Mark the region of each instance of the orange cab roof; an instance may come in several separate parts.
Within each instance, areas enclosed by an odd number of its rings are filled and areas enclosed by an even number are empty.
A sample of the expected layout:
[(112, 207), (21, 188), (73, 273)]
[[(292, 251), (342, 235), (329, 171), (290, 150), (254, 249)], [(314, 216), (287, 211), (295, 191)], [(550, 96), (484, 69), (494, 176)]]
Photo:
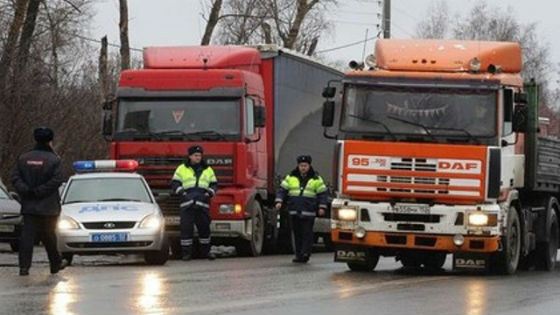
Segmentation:
[(376, 41), (375, 54), (378, 68), (383, 70), (394, 71), (427, 72), (468, 72), (470, 68), (470, 63), (475, 57), (481, 62), (480, 72), (485, 73), (490, 65), (499, 66), (503, 73), (519, 73), (522, 69), (522, 57), (521, 48), (518, 43), (508, 42), (470, 41), (446, 40), (418, 40), (383, 39)]

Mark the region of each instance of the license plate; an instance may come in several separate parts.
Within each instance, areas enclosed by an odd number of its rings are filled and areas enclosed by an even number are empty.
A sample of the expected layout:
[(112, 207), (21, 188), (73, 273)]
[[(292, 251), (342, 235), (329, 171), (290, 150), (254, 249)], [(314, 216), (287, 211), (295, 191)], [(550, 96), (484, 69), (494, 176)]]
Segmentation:
[(13, 225), (0, 225), (0, 232), (9, 233), (14, 232), (15, 230), (15, 226)]
[(397, 204), (393, 207), (392, 211), (396, 213), (409, 214), (430, 214), (430, 209), (429, 205), (407, 204)]
[(339, 249), (335, 251), (335, 261), (340, 262), (366, 262), (367, 260), (367, 252), (364, 250), (355, 250)]
[(95, 234), (91, 234), (91, 242), (102, 243), (126, 242), (128, 239), (128, 233), (93, 233)]
[(453, 270), (484, 270), (488, 268), (488, 256), (483, 254), (469, 253), (456, 253), (453, 257)]
[(180, 225), (180, 217), (178, 216), (166, 216), (165, 219), (165, 224), (169, 226), (170, 225), (171, 225), (175, 226)]

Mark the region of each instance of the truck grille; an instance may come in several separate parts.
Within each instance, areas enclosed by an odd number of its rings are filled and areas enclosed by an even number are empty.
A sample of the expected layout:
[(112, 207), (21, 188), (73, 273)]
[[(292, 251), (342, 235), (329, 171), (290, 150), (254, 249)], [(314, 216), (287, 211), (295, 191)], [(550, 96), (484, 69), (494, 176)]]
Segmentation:
[(378, 195), (387, 198), (415, 198), (430, 199), (447, 198), (476, 199), (482, 197), (484, 179), (482, 169), (482, 160), (473, 158), (459, 159), (379, 156), (349, 155), (344, 177), (344, 192), (351, 195), (358, 194), (362, 197)]
[(162, 212), (165, 216), (173, 215), (177, 215), (177, 217), (180, 213), (179, 206), (181, 202), (181, 197), (177, 195), (171, 195), (164, 197), (158, 198), (158, 204)]

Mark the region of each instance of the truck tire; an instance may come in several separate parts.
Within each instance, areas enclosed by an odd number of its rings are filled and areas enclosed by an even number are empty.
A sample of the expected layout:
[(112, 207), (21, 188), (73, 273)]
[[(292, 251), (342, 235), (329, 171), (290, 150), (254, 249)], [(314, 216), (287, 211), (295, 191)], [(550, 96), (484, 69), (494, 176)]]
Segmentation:
[(379, 254), (376, 252), (370, 251), (369, 254), (367, 262), (363, 263), (357, 262), (348, 262), (347, 265), (350, 270), (354, 272), (368, 272), (373, 271), (376, 267), (379, 261)]
[(260, 203), (255, 200), (250, 203), (251, 219), (251, 240), (245, 240), (243, 239), (238, 241), (235, 247), (238, 255), (243, 256), (256, 257), (261, 255), (264, 243), (265, 221)]
[[(264, 240), (263, 249), (263, 254), (274, 254), (278, 253), (279, 232), (277, 218), (275, 217), (269, 222), (266, 222), (265, 236)], [(268, 210), (273, 212), (272, 214), (275, 216), (277, 215), (272, 210)], [(269, 217), (268, 215), (264, 217)]]
[(416, 269), (421, 267), (422, 263), (418, 256), (410, 253), (406, 253), (408, 254), (401, 254), (398, 259), (401, 263), (404, 268)]
[(521, 252), (521, 243), (522, 235), (520, 222), (518, 214), (514, 207), (510, 207), (507, 217), (507, 235), (502, 236), (502, 244), (503, 248), (501, 252), (495, 254), (492, 260), (491, 268), (496, 273), (506, 275), (510, 275), (515, 273), (519, 265)]
[(442, 269), (445, 263), (447, 257), (447, 253), (426, 253), (424, 257), (423, 256), (423, 261), (422, 263), (425, 269), (432, 271), (438, 271)]
[(73, 261), (74, 254), (70, 253), (62, 253), (61, 257), (62, 257), (63, 260), (66, 260), (68, 266), (71, 266)]
[(182, 258), (182, 249), (180, 243), (180, 239), (176, 238), (169, 240), (169, 245), (171, 253), (171, 259), (177, 260)]
[(558, 247), (559, 237), (559, 227), (558, 218), (554, 209), (552, 209), (551, 214), (550, 221), (549, 219), (550, 233), (549, 238), (547, 242), (542, 242), (537, 244), (536, 261), (535, 261), (537, 270), (541, 270), (550, 271), (554, 270), (556, 264)]

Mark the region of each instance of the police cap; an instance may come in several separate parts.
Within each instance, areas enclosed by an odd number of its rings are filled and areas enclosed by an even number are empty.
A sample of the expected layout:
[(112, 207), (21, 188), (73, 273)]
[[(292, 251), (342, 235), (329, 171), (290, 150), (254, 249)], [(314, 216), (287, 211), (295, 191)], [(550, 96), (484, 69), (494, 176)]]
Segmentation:
[(312, 160), (311, 156), (307, 155), (302, 155), (297, 157), (297, 163), (306, 163), (311, 164)]
[(35, 141), (39, 143), (47, 143), (53, 140), (54, 136), (54, 132), (49, 128), (45, 127), (40, 127), (35, 129), (33, 133)]
[(188, 154), (189, 156), (195, 154), (195, 153), (199, 153), (203, 154), (203, 149), (202, 147), (198, 145), (195, 145), (188, 148)]

